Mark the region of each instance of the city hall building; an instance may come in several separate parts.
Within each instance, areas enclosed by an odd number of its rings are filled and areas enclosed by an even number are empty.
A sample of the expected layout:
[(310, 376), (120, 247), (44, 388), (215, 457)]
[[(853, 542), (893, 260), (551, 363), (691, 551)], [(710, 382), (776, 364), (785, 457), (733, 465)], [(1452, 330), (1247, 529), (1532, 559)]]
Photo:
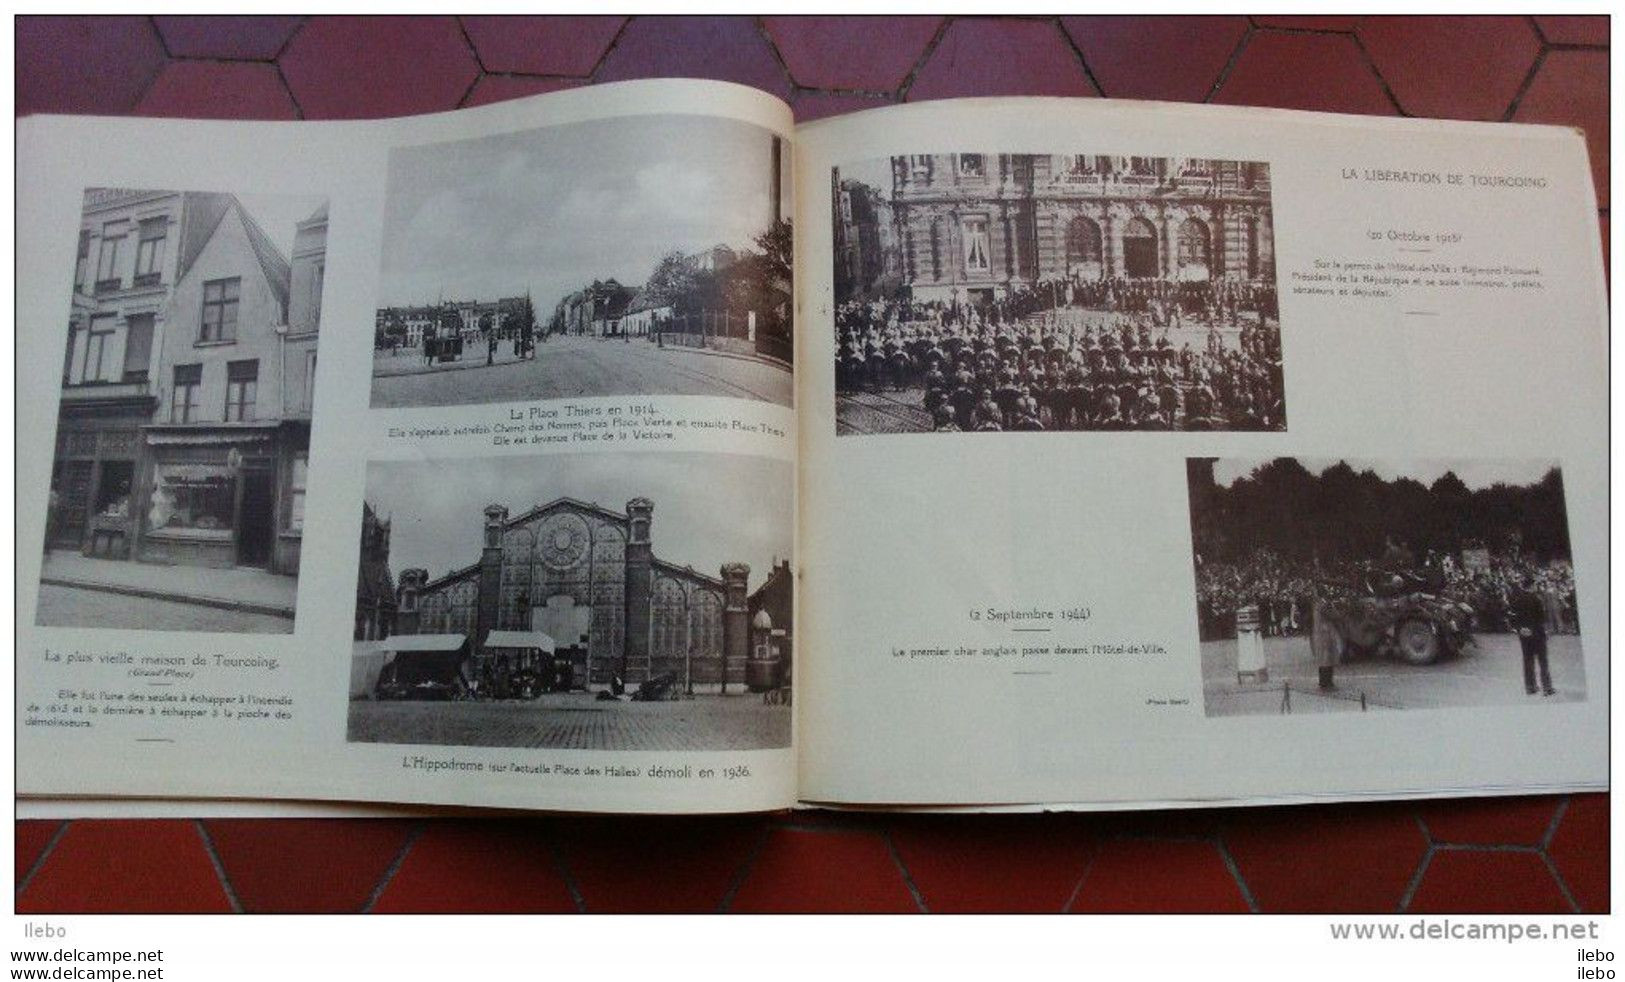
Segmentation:
[[(428, 570), (413, 567), (399, 572), (393, 634), (462, 634), (472, 641), (475, 659), (488, 657), (483, 645), (490, 631), (541, 631), (553, 639), (559, 656), (576, 663), (579, 685), (608, 683), (614, 675), (632, 684), (669, 672), (681, 683), (767, 688), (787, 683), (791, 631), (788, 562), (779, 563), (754, 595), (749, 590), (750, 567), (743, 563), (724, 563), (715, 577), (657, 558), (652, 548), (653, 502), (642, 497), (629, 500), (624, 513), (565, 497), (512, 516), (502, 504), (484, 508), (483, 542), (476, 562), (431, 579)], [(751, 665), (752, 660), (774, 662), (774, 666)]]
[[(1117, 278), (1198, 281), (1220, 278), (1274, 281), (1274, 266), (1268, 164), (1199, 158), (961, 153), (904, 155), (891, 158), (891, 184), (884, 203), (867, 201), (855, 188), (844, 188), (836, 206), (836, 253), (856, 295), (874, 292), (883, 274), (894, 268), (915, 300), (980, 303), (1057, 280)], [(878, 248), (896, 252), (896, 259), (866, 255)], [(878, 220), (893, 226), (882, 234), (866, 226)]]

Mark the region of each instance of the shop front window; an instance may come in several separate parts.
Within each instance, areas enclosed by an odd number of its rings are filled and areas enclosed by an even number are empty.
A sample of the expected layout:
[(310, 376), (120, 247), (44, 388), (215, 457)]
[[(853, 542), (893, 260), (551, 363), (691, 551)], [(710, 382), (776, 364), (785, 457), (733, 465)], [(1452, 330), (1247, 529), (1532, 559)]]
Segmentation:
[(229, 533), (232, 528), (236, 481), (232, 471), (225, 466), (190, 464), (160, 464), (155, 467), (155, 481), (148, 517), (149, 526), (155, 531), (167, 530)]

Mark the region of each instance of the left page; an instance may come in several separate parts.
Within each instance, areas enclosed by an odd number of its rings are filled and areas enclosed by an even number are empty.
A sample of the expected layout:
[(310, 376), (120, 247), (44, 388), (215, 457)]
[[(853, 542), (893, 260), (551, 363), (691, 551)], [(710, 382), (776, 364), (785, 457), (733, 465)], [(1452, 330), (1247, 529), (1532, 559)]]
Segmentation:
[(41, 116), (18, 123), (18, 228), (32, 231), (17, 257), (18, 365), (18, 397), (43, 411), (18, 436), (16, 753), (19, 796), (294, 798), (597, 811), (710, 812), (779, 809), (795, 800), (795, 737), (790, 698), (796, 453), (792, 403), (790, 111), (780, 102), (739, 86), (672, 80), (599, 87), (436, 116), (350, 123), (233, 123)]

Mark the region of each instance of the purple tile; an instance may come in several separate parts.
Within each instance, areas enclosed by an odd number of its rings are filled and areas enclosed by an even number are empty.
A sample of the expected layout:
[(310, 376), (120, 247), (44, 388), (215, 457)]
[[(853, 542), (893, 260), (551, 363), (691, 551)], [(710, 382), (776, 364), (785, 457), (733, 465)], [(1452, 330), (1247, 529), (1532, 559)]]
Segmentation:
[(173, 15), (153, 17), (154, 21), (168, 51), (174, 57), (270, 61), (283, 49), (303, 18), (298, 16), (254, 16)]
[(763, 18), (764, 26), (773, 39), (795, 83), (812, 88), (894, 92), (904, 81), (936, 34), (944, 18), (928, 16), (779, 16)]
[(969, 19), (952, 22), (905, 94), (909, 101), (954, 97), (1026, 95), (1069, 96), (1092, 96), (1097, 94), (1084, 73), (1080, 59), (1056, 24), (1044, 21), (1007, 19)]
[(149, 20), (145, 17), (73, 16), (22, 16), (15, 18), (16, 112), (20, 115), (42, 112), (114, 114), (129, 112), (167, 60), (161, 44)]
[(1380, 75), (1389, 85), (1401, 107), (1409, 114), (1427, 117), (1500, 120), (1524, 82), (1542, 45), (1525, 18), (1504, 16), (1462, 17), (1367, 16), (1360, 26), (1359, 36)]
[(1548, 52), (1513, 116), (1516, 122), (1547, 123), (1578, 127), (1584, 130), (1591, 159), (1599, 207), (1609, 207), (1609, 51), (1555, 50)]
[(453, 17), (383, 17), (319, 16), (302, 28), (279, 60), (290, 89), (307, 118), (371, 118), (450, 110), (458, 105), (480, 73), (459, 25)]
[(595, 76), (595, 82), (662, 77), (705, 78), (733, 82), (765, 90), (782, 98), (788, 97), (791, 87), (788, 77), (752, 18), (697, 16), (684, 17), (652, 16), (633, 18)]
[(1556, 44), (1579, 44), (1609, 46), (1609, 18), (1604, 15), (1538, 15), (1533, 18), (1548, 42)]
[(297, 109), (274, 65), (254, 62), (182, 62), (169, 63), (135, 108), (137, 115), (192, 118), (286, 120), (298, 118)]
[(1394, 104), (1385, 93), (1378, 78), (1365, 61), (1353, 37), (1330, 34), (1299, 34), (1258, 32), (1248, 40), (1233, 69), (1212, 101), (1228, 104), (1378, 115), (1397, 115)]
[(472, 107), (580, 86), (584, 80), (519, 76), (486, 75), (481, 77), (463, 103), (463, 107)]
[(893, 104), (895, 100), (877, 96), (840, 93), (830, 93), (803, 91), (797, 93), (791, 100), (791, 106), (797, 122), (805, 122), (815, 119), (861, 111)]
[(1108, 97), (1180, 101), (1205, 101), (1247, 30), (1247, 18), (1236, 16), (1081, 16), (1062, 18), (1062, 25), (1078, 46), (1097, 83)]
[(604, 16), (463, 16), (461, 20), (485, 70), (489, 72), (510, 72), (534, 74), (586, 76), (593, 71), (626, 21), (626, 17)]

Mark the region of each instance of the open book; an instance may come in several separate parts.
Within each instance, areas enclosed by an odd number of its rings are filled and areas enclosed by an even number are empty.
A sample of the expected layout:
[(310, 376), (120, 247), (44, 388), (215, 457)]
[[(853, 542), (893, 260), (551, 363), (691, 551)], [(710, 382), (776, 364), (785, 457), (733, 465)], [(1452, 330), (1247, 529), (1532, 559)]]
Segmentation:
[(607, 811), (724, 812), (800, 805), (1088, 809), (1606, 788), (1608, 665), (1606, 294), (1584, 138), (1569, 130), (1060, 98), (942, 101), (794, 126), (788, 106), (752, 89), (698, 81), (650, 81), (571, 91), (451, 114), (353, 123), (242, 123), (43, 117), (18, 122), (18, 462), (17, 792), (21, 796), (292, 799)]

